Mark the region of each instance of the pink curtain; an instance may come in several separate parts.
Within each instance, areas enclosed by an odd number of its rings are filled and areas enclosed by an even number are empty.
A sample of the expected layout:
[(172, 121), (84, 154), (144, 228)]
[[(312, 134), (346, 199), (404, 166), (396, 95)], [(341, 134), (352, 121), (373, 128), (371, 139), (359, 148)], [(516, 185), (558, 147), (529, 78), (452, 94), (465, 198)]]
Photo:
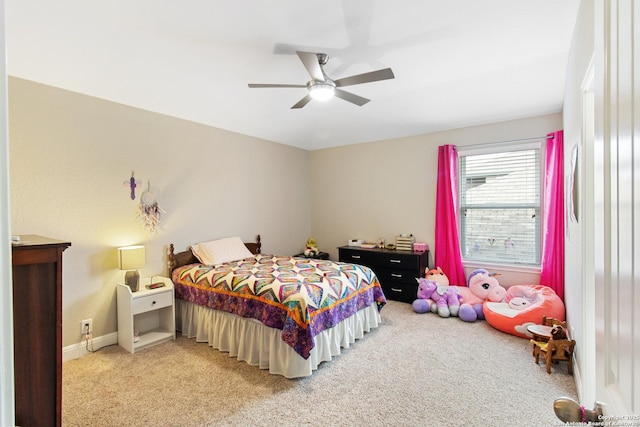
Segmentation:
[(447, 276), (451, 285), (467, 286), (462, 262), (458, 229), (457, 213), (458, 194), (457, 151), (454, 145), (443, 145), (438, 148), (438, 173), (436, 195), (435, 234), (435, 267), (440, 267)]
[(563, 181), (564, 177), (563, 166), (564, 162), (563, 149), (563, 130), (547, 135), (545, 151), (545, 163), (544, 194), (542, 227), (543, 231), (542, 242), (542, 253), (540, 283), (551, 287), (564, 302), (564, 188)]

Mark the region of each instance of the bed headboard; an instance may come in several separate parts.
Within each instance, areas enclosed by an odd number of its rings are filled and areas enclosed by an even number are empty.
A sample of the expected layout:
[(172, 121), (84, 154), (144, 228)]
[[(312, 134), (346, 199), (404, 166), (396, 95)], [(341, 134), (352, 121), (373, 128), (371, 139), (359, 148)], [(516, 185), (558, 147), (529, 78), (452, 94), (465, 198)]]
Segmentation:
[[(171, 272), (179, 267), (190, 264), (199, 263), (199, 260), (194, 255), (190, 248), (187, 250), (182, 252), (174, 253), (174, 245), (170, 243), (169, 248), (168, 261), (170, 273)], [(244, 244), (252, 254), (261, 254), (261, 236), (257, 234), (255, 242), (245, 242)]]

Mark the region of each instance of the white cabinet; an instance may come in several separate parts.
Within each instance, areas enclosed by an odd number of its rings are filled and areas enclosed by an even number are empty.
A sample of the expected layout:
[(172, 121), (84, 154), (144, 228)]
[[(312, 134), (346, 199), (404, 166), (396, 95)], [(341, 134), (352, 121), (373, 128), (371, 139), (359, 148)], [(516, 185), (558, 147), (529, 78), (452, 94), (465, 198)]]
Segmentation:
[(153, 283), (162, 282), (165, 286), (154, 289), (149, 289), (145, 286), (150, 284), (151, 278), (141, 279), (138, 292), (133, 292), (126, 284), (118, 283), (117, 288), (118, 340), (118, 344), (131, 353), (159, 343), (175, 339), (175, 324), (174, 291), (173, 283), (169, 278), (154, 276)]

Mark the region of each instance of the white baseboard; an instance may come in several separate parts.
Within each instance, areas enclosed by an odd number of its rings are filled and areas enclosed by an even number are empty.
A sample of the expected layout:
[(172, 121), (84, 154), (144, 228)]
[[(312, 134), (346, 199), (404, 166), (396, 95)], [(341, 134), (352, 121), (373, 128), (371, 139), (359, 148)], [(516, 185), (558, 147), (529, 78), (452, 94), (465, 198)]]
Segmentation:
[[(90, 353), (86, 348), (87, 346), (86, 341), (84, 340), (78, 343), (70, 345), (63, 348), (63, 362), (79, 358)], [(89, 348), (95, 351), (105, 346), (110, 345), (117, 344), (118, 340), (118, 335), (116, 331), (112, 333), (98, 337), (94, 337), (90, 343)]]
[[(573, 355), (573, 371), (574, 381), (576, 385), (576, 389), (578, 397), (578, 401), (584, 404), (585, 400), (584, 392), (583, 387), (583, 382), (580, 367), (577, 362), (575, 352)], [(588, 406), (588, 403), (585, 404)]]

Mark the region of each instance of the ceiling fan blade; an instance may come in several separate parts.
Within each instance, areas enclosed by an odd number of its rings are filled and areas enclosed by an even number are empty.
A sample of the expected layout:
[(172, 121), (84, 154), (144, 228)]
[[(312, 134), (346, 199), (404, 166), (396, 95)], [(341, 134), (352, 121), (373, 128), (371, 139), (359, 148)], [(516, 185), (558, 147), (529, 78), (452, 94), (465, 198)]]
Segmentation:
[(392, 68), (387, 68), (379, 70), (361, 74), (343, 78), (334, 81), (336, 87), (341, 87), (365, 83), (372, 82), (389, 79), (393, 79), (395, 77), (391, 69)]
[(249, 89), (250, 88), (306, 88), (306, 85), (290, 84), (248, 84)]
[(335, 89), (334, 94), (335, 96), (359, 106), (362, 106), (370, 101), (369, 99), (365, 98), (343, 90)]
[(319, 63), (317, 55), (315, 53), (299, 51), (296, 52), (312, 79), (319, 81), (325, 81), (324, 73)]
[(312, 98), (310, 94), (308, 94), (304, 97), (293, 106), (292, 105), (291, 109), (298, 109), (303, 107), (307, 104), (312, 100)]

